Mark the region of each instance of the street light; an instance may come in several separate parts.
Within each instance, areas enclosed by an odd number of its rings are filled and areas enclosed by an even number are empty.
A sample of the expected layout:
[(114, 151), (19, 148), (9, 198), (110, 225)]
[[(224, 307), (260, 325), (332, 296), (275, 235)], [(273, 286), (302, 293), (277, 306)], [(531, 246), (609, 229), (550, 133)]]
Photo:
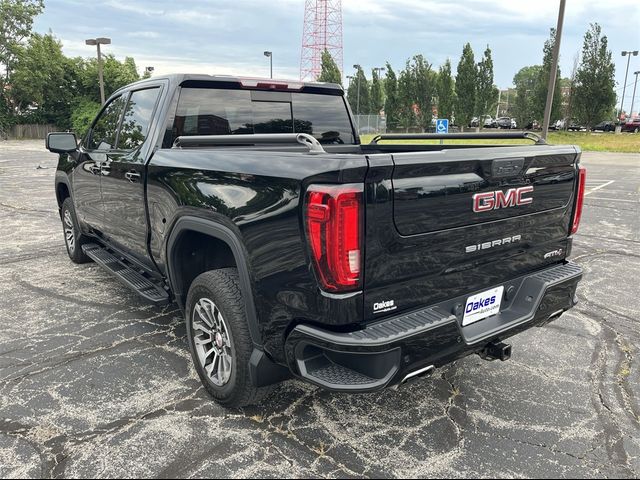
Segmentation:
[(145, 69), (145, 76), (151, 76), (152, 72), (154, 71), (154, 67), (152, 66), (147, 66)]
[(350, 88), (351, 82), (354, 78), (355, 77), (351, 75), (347, 75), (346, 77), (347, 81), (347, 91)]
[(635, 99), (637, 82), (638, 82), (638, 76), (640, 73), (640, 71), (637, 71), (633, 73), (635, 76), (634, 88), (632, 98), (632, 102), (630, 112), (631, 117), (633, 114), (634, 103)]
[(270, 77), (272, 80), (273, 76), (273, 67), (272, 52), (270, 51), (264, 51), (264, 56), (269, 58), (270, 60)]
[(110, 38), (99, 37), (99, 38), (85, 40), (86, 45), (97, 46), (98, 69), (100, 90), (101, 98), (101, 102), (104, 106), (105, 101), (104, 86), (103, 75), (102, 62), (102, 58), (101, 54), (100, 45), (107, 45), (112, 43)]
[(357, 117), (359, 115), (360, 95), (360, 80), (359, 71), (360, 71), (362, 67), (358, 64), (354, 64), (352, 67), (358, 71), (357, 76), (357, 104), (356, 113)]
[(639, 52), (640, 51), (636, 50), (634, 51), (622, 51), (621, 54), (624, 58), (624, 56), (628, 56), (628, 60), (625, 74), (625, 78), (623, 86), (623, 90), (620, 109), (620, 112), (619, 119), (622, 114), (623, 109), (623, 105), (625, 97), (627, 78), (631, 56), (638, 56)]

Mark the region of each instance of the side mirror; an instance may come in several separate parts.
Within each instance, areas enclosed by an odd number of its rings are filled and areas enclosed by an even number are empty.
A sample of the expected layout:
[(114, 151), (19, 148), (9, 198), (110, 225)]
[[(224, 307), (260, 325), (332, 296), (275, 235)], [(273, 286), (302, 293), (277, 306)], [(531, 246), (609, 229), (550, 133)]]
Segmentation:
[(60, 154), (69, 153), (77, 150), (77, 140), (74, 133), (62, 132), (54, 132), (48, 134), (46, 138), (46, 148), (53, 153), (58, 153)]

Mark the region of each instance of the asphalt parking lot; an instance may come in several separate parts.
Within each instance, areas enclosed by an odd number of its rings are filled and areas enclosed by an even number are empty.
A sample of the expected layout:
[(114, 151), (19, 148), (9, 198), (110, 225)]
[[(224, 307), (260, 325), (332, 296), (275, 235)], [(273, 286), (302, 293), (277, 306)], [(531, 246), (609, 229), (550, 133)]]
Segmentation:
[(39, 142), (0, 142), (0, 477), (15, 477), (301, 477), (636, 477), (640, 476), (640, 154), (584, 153), (582, 162), (588, 167), (588, 189), (580, 234), (575, 237), (573, 257), (587, 272), (579, 290), (579, 305), (556, 322), (512, 338), (513, 358), (507, 362), (484, 362), (474, 355), (436, 372), (434, 376), (393, 391), (357, 396), (331, 394), (293, 380), (281, 386), (265, 405), (238, 412), (223, 409), (208, 399), (191, 367), (181, 315), (175, 307), (150, 307), (93, 264), (74, 266), (66, 256), (53, 188), (56, 160)]

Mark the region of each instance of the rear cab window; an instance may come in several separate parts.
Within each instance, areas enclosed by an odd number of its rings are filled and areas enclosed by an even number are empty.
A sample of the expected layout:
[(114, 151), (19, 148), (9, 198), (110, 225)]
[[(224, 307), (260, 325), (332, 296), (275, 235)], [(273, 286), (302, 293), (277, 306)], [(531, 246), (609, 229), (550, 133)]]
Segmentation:
[(344, 98), (340, 95), (298, 92), (277, 92), (253, 90), (183, 87), (180, 93), (172, 133), (173, 140), (179, 136), (252, 134), (269, 133), (308, 133), (324, 144), (355, 144), (354, 135)]

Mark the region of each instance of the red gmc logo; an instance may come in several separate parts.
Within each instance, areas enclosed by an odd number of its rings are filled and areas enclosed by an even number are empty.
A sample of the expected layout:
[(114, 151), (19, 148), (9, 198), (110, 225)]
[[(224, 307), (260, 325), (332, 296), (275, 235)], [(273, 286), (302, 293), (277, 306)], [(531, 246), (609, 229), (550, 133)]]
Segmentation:
[(508, 189), (506, 193), (501, 190), (492, 192), (478, 193), (473, 195), (473, 212), (481, 212), (490, 211), (496, 209), (504, 208), (522, 205), (531, 204), (533, 200), (531, 197), (523, 198), (525, 194), (533, 192), (534, 186), (528, 186), (524, 187)]

